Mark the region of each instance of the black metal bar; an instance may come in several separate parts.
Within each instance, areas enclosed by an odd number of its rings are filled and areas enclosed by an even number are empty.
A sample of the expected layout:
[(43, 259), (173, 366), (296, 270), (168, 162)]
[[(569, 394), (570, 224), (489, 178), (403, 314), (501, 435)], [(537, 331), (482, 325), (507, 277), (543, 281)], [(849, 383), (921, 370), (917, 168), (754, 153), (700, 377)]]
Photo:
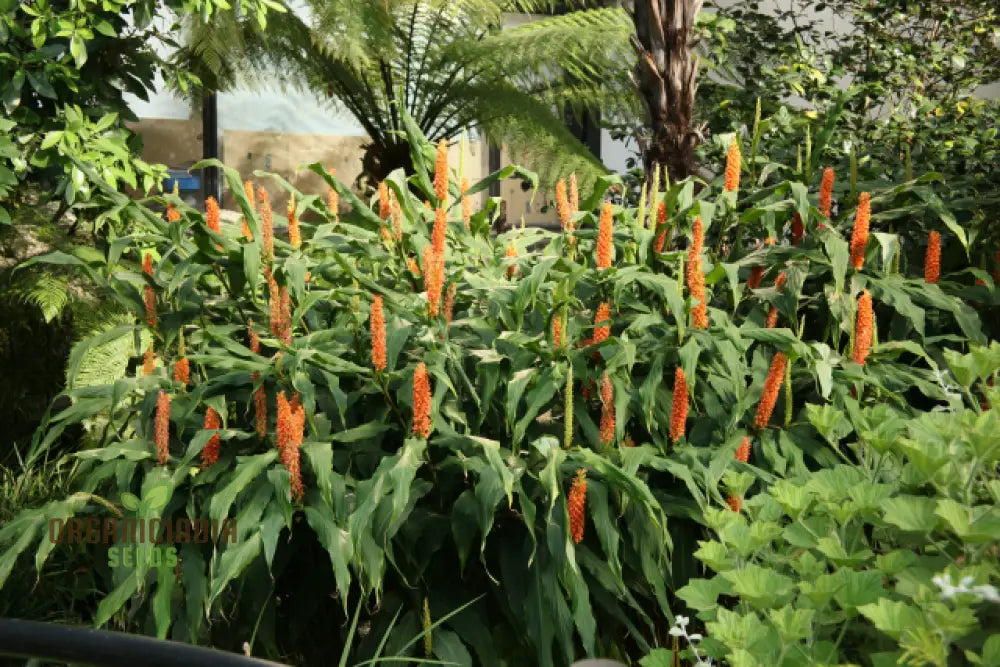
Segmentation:
[(192, 667), (198, 665), (214, 667), (286, 667), (281, 664), (231, 653), (138, 635), (14, 619), (0, 619), (0, 656), (41, 659), (111, 667)]
[[(218, 106), (215, 92), (203, 94), (202, 123), (203, 159), (219, 159), (218, 120)], [(219, 169), (214, 167), (204, 168), (202, 175), (204, 198), (212, 196), (221, 203), (222, 197)]]
[[(501, 150), (498, 146), (489, 145), (488, 150), (488, 173), (493, 173), (497, 171), (501, 168)], [(488, 194), (491, 198), (500, 196), (500, 181), (492, 183), (489, 187)]]

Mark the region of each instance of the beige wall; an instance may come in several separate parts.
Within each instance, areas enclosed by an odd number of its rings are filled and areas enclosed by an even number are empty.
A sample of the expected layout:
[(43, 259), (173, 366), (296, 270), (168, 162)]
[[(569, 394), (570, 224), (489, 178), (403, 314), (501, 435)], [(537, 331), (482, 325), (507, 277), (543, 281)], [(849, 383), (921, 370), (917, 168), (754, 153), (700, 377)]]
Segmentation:
[[(554, 225), (558, 224), (558, 215), (554, 204), (555, 198), (555, 192), (542, 189), (535, 191), (531, 189), (523, 190), (521, 179), (509, 179), (501, 182), (500, 193), (502, 200), (506, 203), (508, 224), (514, 227), (521, 227), (522, 215), (525, 226)], [(501, 153), (501, 165), (514, 164), (505, 149)]]
[[(362, 170), (361, 160), (367, 137), (229, 130), (222, 133), (220, 150), (222, 162), (239, 171), (243, 180), (252, 178), (258, 187), (266, 187), (275, 211), (284, 210), (289, 197), (277, 183), (265, 177), (253, 177), (254, 170), (266, 171), (279, 175), (304, 194), (326, 195), (327, 187), (322, 178), (307, 168), (310, 164), (318, 162), (328, 169), (333, 168), (342, 182), (353, 185)], [(201, 120), (144, 119), (130, 126), (144, 138), (143, 160), (162, 163), (172, 168), (186, 168), (202, 158)], [(473, 185), (488, 173), (488, 154), (483, 142), (468, 142), (465, 156), (465, 175)], [(449, 151), (449, 164), (456, 171), (459, 167), (460, 145), (455, 141)], [(233, 209), (237, 207), (224, 183), (225, 193), (223, 207)], [(520, 190), (515, 181), (503, 186)]]
[(202, 159), (202, 124), (200, 120), (142, 119), (137, 123), (127, 123), (130, 129), (142, 136), (143, 142), (143, 159), (148, 162), (164, 164), (172, 168), (185, 168)]

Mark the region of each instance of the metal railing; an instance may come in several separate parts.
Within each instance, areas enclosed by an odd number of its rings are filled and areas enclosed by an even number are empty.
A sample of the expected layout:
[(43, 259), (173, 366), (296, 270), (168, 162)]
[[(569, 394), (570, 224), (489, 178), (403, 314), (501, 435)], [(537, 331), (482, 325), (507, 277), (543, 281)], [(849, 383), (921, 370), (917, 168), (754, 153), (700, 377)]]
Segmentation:
[(193, 667), (197, 666), (216, 667), (288, 667), (281, 664), (217, 650), (143, 636), (87, 628), (13, 619), (0, 619), (0, 657), (33, 659), (110, 667)]

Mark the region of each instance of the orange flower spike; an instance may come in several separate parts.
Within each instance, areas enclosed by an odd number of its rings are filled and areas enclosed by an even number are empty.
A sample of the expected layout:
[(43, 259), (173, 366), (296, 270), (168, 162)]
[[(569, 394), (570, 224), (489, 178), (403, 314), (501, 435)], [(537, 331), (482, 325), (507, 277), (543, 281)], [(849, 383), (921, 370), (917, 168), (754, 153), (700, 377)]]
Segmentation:
[(936, 231), (930, 231), (925, 258), (924, 269), (925, 279), (927, 283), (934, 284), (938, 282), (940, 271), (941, 241), (940, 233)]
[[(833, 167), (828, 167), (824, 169), (819, 194), (819, 209), (822, 215), (828, 219), (830, 218), (832, 210), (832, 194), (835, 177), (835, 173)], [(821, 228), (825, 227), (821, 224)]]
[(757, 289), (761, 282), (765, 270), (763, 266), (752, 267), (750, 276), (747, 283), (748, 287), (752, 289)]
[(602, 444), (609, 444), (613, 442), (615, 437), (615, 416), (613, 400), (614, 396), (613, 384), (607, 372), (602, 376), (601, 387), (602, 414), (600, 424), (600, 435)]
[(850, 244), (851, 258), (851, 263), (856, 271), (860, 271), (864, 262), (865, 250), (867, 245), (869, 234), (870, 210), (870, 194), (867, 192), (862, 192), (859, 197), (858, 208), (856, 213), (854, 226)]
[(602, 302), (599, 306), (595, 315), (595, 326), (593, 334), (592, 344), (597, 344), (602, 342), (608, 338), (610, 334), (610, 327), (611, 315), (609, 302)]
[(153, 374), (155, 369), (155, 357), (153, 345), (151, 343), (144, 354), (143, 373), (145, 376), (149, 376)]
[(376, 371), (380, 372), (385, 370), (386, 366), (386, 335), (382, 296), (375, 296), (372, 304), (370, 318), (370, 324), (372, 340), (372, 363)]
[(562, 347), (563, 329), (562, 316), (556, 316), (552, 322), (552, 327), (553, 343), (556, 348)]
[(431, 430), (431, 387), (425, 363), (421, 362), (416, 368), (413, 377), (413, 419), (412, 432), (419, 437), (428, 438)]
[(667, 209), (665, 200), (658, 203), (657, 214), (657, 228), (659, 232), (655, 240), (655, 244), (654, 248), (656, 253), (662, 253), (665, 244), (667, 229), (666, 230)]
[(687, 417), (689, 406), (689, 393), (684, 372), (681, 367), (676, 367), (675, 372), (674, 391), (673, 395), (670, 425), (670, 434), (671, 440), (675, 443), (679, 441), (685, 434)]
[[(254, 187), (252, 180), (246, 180), (244, 183), (244, 192), (252, 210), (257, 211)], [(242, 234), (245, 239), (253, 241), (252, 233), (244, 215), (242, 219)]]
[(304, 411), (298, 399), (298, 394), (294, 395), (292, 401), (288, 401), (283, 391), (278, 393), (277, 402), (278, 407), (277, 430), (277, 446), (281, 460), (290, 474), (291, 497), (296, 500), (302, 499), (303, 490), (299, 457), (299, 447), (303, 439), (304, 425)]
[(394, 193), (390, 192), (390, 194), (392, 233), (393, 237), (397, 242), (402, 240), (403, 232), (403, 217), (400, 204)]
[[(168, 222), (176, 222), (180, 220), (182, 216), (176, 209), (173, 204), (167, 203), (166, 216)], [(179, 188), (178, 183), (175, 179), (172, 192), (173, 196), (178, 197), (179, 195)]]
[(699, 215), (695, 220), (692, 226), (692, 242), (688, 259), (689, 266), (692, 261), (696, 262), (700, 268), (702, 250), (704, 245), (704, 236), (703, 225)]
[[(219, 457), (221, 442), (220, 436), (216, 432), (209, 440), (204, 447), (201, 453), (202, 463), (202, 468), (207, 467), (217, 462)], [(219, 415), (212, 407), (208, 407), (205, 416), (203, 429), (208, 430), (216, 430), (220, 428), (221, 424)]]
[(793, 246), (796, 246), (800, 243), (804, 235), (804, 226), (800, 215), (797, 211), (794, 215), (791, 226)]
[(257, 208), (257, 202), (255, 194), (253, 181), (248, 179), (244, 183), (244, 189), (246, 197), (248, 200), (251, 208), (256, 212)]
[(572, 214), (569, 201), (567, 197), (566, 186), (565, 180), (561, 179), (557, 182), (556, 189), (556, 203), (557, 213), (561, 223), (561, 227), (563, 231), (568, 231)]
[(407, 265), (409, 270), (413, 275), (417, 277), (421, 277), (422, 273), (415, 259), (411, 257), (407, 259)]
[(144, 286), (143, 297), (147, 323), (150, 328), (155, 328), (157, 324), (156, 309), (155, 302), (156, 298), (154, 290), (150, 285)]
[(439, 141), (437, 148), (437, 155), (435, 167), (434, 184), (435, 195), (438, 201), (439, 207), (445, 207), (447, 201), (449, 180), (448, 167), (448, 150), (447, 141), (443, 139)]
[(467, 230), (471, 229), (472, 201), (466, 194), (470, 186), (467, 178), (463, 178), (460, 185), (462, 216), (464, 225)]
[(425, 287), (428, 302), (430, 317), (437, 317), (440, 311), (440, 306), (442, 283), (440, 280), (441, 273), (438, 269), (439, 263), (438, 259), (431, 246), (425, 246), (424, 250), (423, 265), (423, 271)]
[(874, 319), (872, 298), (868, 290), (863, 290), (858, 300), (853, 358), (855, 362), (864, 366), (872, 344)]
[(384, 181), (379, 183), (378, 188), (379, 212), (379, 217), (384, 221), (388, 220), (391, 214), (391, 204), (388, 185)]
[[(328, 187), (328, 199), (327, 206), (331, 213), (333, 213), (335, 222), (339, 219), (339, 195), (333, 187)], [(329, 173), (331, 177), (336, 177), (336, 169), (330, 169)]]
[(189, 384), (190, 378), (190, 367), (189, 360), (185, 357), (180, 357), (175, 363), (173, 377), (174, 381), (179, 382), (186, 386)]
[[(155, 304), (155, 291), (151, 286), (145, 285), (143, 291), (143, 297), (147, 322), (150, 328), (155, 328), (157, 323)], [(145, 253), (143, 259), (143, 270), (148, 276), (153, 276), (153, 263), (151, 254)]]
[[(508, 245), (505, 254), (506, 258), (517, 258), (518, 254), (516, 248), (512, 245)], [(507, 278), (514, 278), (517, 272), (517, 264), (512, 262), (507, 268)]]
[(612, 260), (613, 238), (613, 208), (611, 202), (604, 202), (600, 215), (596, 254), (596, 265), (599, 270), (610, 268)]
[(292, 331), (290, 297), (286, 287), (281, 285), (280, 292), (281, 325), (280, 334), (280, 338), (285, 345), (291, 345), (291, 329)]
[(262, 250), (265, 260), (273, 259), (274, 251), (273, 214), (268, 193), (262, 186), (258, 190), (258, 199), (260, 203), (261, 213), (261, 231), (263, 246)]
[(206, 212), (205, 219), (206, 225), (211, 231), (221, 234), (221, 217), (219, 205), (214, 196), (209, 196), (205, 202)]
[(157, 460), (159, 465), (165, 465), (169, 457), (169, 425), (171, 397), (165, 392), (160, 390), (157, 401), (154, 424), (154, 442), (157, 454)]
[(586, 469), (579, 469), (567, 497), (567, 508), (569, 519), (569, 528), (571, 537), (575, 543), (579, 543), (583, 540), (585, 521), (585, 509), (587, 489)]
[(289, 200), (286, 212), (287, 216), (289, 242), (292, 247), (299, 248), (302, 242), (301, 235), (301, 231), (298, 218), (296, 214), (296, 206), (293, 194)]
[(453, 316), (454, 300), (456, 289), (455, 283), (452, 283), (448, 288), (445, 295), (443, 307), (446, 326), (450, 326)]
[(290, 404), (291, 411), (290, 430), (290, 440), (285, 450), (284, 461), (290, 476), (290, 493), (293, 500), (300, 501), (304, 495), (304, 487), (302, 479), (300, 464), (300, 448), (304, 439), (305, 421), (304, 409), (301, 404), (299, 394), (295, 393)]
[(283, 390), (277, 393), (277, 413), (276, 436), (276, 445), (283, 462), (284, 460), (284, 452), (292, 440), (292, 408)]
[(435, 220), (432, 231), (432, 243), (435, 254), (440, 258), (444, 257), (446, 245), (447, 217), (446, 211), (443, 207), (439, 207), (436, 211)]
[[(264, 438), (267, 432), (267, 397), (264, 387), (262, 386), (254, 390), (253, 397), (255, 412), (255, 429), (259, 437)], [(260, 380), (260, 376), (259, 372), (254, 372), (251, 376), (255, 385)]]
[(733, 495), (727, 498), (727, 504), (732, 512), (740, 512), (741, 508), (741, 497)]
[[(774, 328), (776, 325), (778, 316), (778, 312), (777, 308), (772, 306), (769, 312), (766, 324), (766, 328)], [(783, 287), (787, 279), (786, 273), (782, 271), (775, 280), (775, 287), (778, 292), (783, 291)]]
[(575, 173), (570, 174), (569, 187), (569, 191), (568, 196), (571, 215), (579, 211), (579, 192)]
[(737, 449), (735, 453), (735, 459), (745, 463), (749, 460), (751, 445), (749, 438), (750, 437), (744, 436), (739, 447)]
[(703, 232), (700, 217), (695, 219), (692, 244), (689, 249), (688, 260), (686, 266), (686, 276), (689, 290), (692, 297), (697, 301), (692, 310), (694, 328), (706, 329), (708, 325), (707, 307), (704, 275), (702, 271), (701, 258), (701, 253), (703, 245)]
[[(252, 328), (248, 327), (248, 332), (250, 344), (250, 349), (256, 354), (260, 354), (261, 350), (261, 345), (259, 336)], [(254, 324), (251, 320), (250, 325)]]
[(739, 146), (734, 135), (728, 150), (725, 171), (725, 190), (730, 192), (738, 190), (740, 181), (741, 157)]
[(268, 283), (269, 291), (270, 321), (271, 334), (280, 339), (281, 333), (281, 320), (282, 318), (279, 286), (271, 271), (265, 267), (264, 273)]
[(776, 403), (783, 380), (787, 358), (783, 352), (777, 352), (773, 357), (755, 418), (754, 427), (761, 430), (768, 425)]

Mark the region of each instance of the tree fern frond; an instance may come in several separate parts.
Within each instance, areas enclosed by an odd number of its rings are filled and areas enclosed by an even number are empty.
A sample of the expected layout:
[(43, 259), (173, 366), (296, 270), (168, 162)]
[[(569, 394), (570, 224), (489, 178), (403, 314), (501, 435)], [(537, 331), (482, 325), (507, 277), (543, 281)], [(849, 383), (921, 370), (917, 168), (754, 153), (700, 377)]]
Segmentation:
[(35, 305), (40, 309), (46, 322), (50, 322), (61, 314), (70, 301), (69, 280), (67, 276), (61, 274), (49, 272), (29, 273), (19, 281), (12, 291), (18, 294), (23, 302)]
[(599, 76), (613, 70), (621, 72), (631, 68), (634, 58), (629, 39), (634, 29), (629, 15), (617, 7), (579, 11), (529, 22), (491, 35), (470, 47), (481, 50), (483, 57), (489, 54), (498, 67), (512, 74), (522, 71), (544, 73), (551, 76), (552, 72), (568, 67), (575, 67)]
[[(84, 355), (78, 371), (73, 381), (73, 387), (94, 386), (105, 386), (125, 377), (130, 359), (137, 354), (133, 333), (129, 333), (91, 348)], [(81, 334), (76, 345), (81, 345), (86, 339), (109, 330), (117, 326), (134, 322), (134, 316), (115, 306), (95, 309), (88, 309), (89, 313), (79, 313), (76, 319), (77, 332)], [(150, 342), (145, 339), (144, 344)]]
[(538, 172), (543, 184), (549, 185), (575, 171), (582, 182), (589, 183), (608, 171), (598, 159), (570, 132), (562, 121), (552, 113), (551, 107), (541, 101), (510, 86), (505, 87), (492, 85), (468, 90), (469, 96), (476, 103), (467, 111), (475, 120), (476, 127), (494, 144), (506, 146), (514, 161), (525, 165)]
[(304, 0), (306, 10), (275, 15), (264, 32), (251, 20), (228, 18), (193, 30), (180, 57), (211, 72), (201, 78), (215, 83), (220, 91), (238, 83), (279, 81), (283, 87), (314, 91), (320, 98), (337, 99), (364, 127), (376, 155), (369, 165), (398, 159), (401, 127), (397, 105), (401, 102), (431, 139), (450, 138), (464, 127), (479, 128), (490, 138), (508, 144), (513, 155), (547, 179), (571, 169), (581, 178), (602, 172), (600, 164), (565, 127), (563, 114), (601, 109), (606, 115), (625, 117), (642, 108), (627, 84), (634, 56), (628, 43), (631, 21), (621, 8), (596, 8), (545, 18), (537, 22), (502, 30), (503, 12), (529, 6), (515, 0)]

